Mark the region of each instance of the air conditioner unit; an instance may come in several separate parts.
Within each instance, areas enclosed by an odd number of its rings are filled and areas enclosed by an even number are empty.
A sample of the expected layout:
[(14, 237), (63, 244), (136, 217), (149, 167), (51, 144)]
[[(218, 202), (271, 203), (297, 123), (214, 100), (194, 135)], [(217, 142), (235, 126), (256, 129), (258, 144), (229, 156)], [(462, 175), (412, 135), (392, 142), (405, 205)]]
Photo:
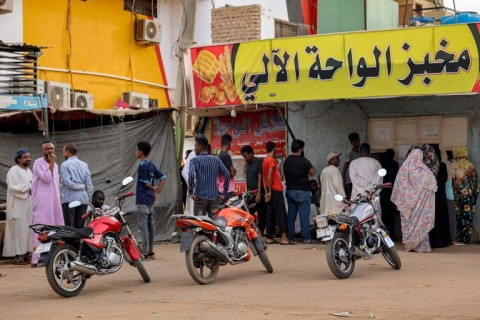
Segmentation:
[(136, 38), (137, 42), (144, 44), (159, 44), (161, 41), (161, 24), (157, 20), (139, 19), (136, 24)]
[(149, 107), (149, 97), (147, 94), (132, 92), (126, 92), (124, 93), (123, 94), (123, 101), (128, 103), (131, 106), (138, 109), (148, 109)]
[(7, 13), (11, 13), (13, 10), (13, 0), (0, 0), (0, 14)]
[(93, 109), (94, 104), (93, 103), (93, 96), (92, 94), (76, 92), (72, 92), (71, 97), (71, 108), (92, 109)]
[(58, 108), (70, 108), (70, 84), (51, 81), (46, 82), (46, 86), (47, 98), (51, 106)]

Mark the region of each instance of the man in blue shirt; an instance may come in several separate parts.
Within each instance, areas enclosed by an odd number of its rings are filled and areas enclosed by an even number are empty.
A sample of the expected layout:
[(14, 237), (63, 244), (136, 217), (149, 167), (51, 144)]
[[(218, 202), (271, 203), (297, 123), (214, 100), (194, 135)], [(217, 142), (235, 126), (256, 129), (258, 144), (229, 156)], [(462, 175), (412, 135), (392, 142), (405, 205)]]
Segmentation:
[[(87, 164), (77, 158), (77, 147), (73, 144), (66, 144), (63, 149), (63, 154), (66, 161), (62, 163), (60, 170), (60, 192), (65, 225), (83, 229), (84, 224), (81, 216), (86, 213), (88, 202), (89, 204), (93, 191), (93, 186), (91, 180), (91, 175)], [(79, 201), (83, 204), (75, 208), (69, 208), (69, 203), (73, 201)]]
[[(200, 136), (195, 139), (195, 146), (194, 151), (197, 156), (191, 159), (189, 168), (188, 187), (188, 193), (194, 201), (194, 214), (195, 216), (208, 214), (212, 218), (212, 210), (218, 207), (218, 203), (221, 203), (224, 199), (224, 195), (227, 193), (230, 179), (230, 175), (229, 171), (218, 157), (210, 156), (207, 151), (209, 143), (206, 137)], [(219, 194), (217, 187), (217, 181), (220, 172), (224, 175), (223, 194)]]
[[(137, 222), (142, 239), (142, 250), (144, 259), (154, 259), (153, 247), (155, 234), (155, 226), (153, 205), (157, 197), (158, 193), (160, 193), (165, 183), (166, 176), (158, 170), (155, 165), (148, 160), (148, 156), (151, 150), (151, 145), (147, 142), (141, 141), (137, 143), (136, 157), (141, 160), (139, 166), (136, 193), (136, 203), (138, 212), (137, 217)], [(156, 188), (154, 185), (156, 181), (160, 181)]]

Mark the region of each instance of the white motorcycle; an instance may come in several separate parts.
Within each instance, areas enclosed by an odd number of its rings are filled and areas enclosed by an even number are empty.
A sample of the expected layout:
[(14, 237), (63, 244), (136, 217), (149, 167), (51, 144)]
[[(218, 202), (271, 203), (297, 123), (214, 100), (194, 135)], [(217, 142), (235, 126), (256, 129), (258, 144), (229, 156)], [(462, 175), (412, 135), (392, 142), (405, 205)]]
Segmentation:
[[(401, 268), (401, 260), (387, 231), (378, 213), (380, 192), (384, 188), (391, 188), (391, 183), (374, 185), (370, 190), (352, 200), (348, 200), (339, 195), (335, 195), (335, 200), (341, 201), (347, 205), (345, 209), (339, 214), (331, 213), (324, 216), (320, 216), (316, 217), (317, 232), (317, 238), (326, 243), (326, 256), (328, 265), (332, 273), (338, 278), (343, 279), (350, 277), (354, 270), (356, 260), (362, 259), (367, 260), (373, 259), (377, 254), (381, 253), (391, 267), (397, 270)], [(385, 176), (387, 170), (381, 169), (378, 173), (381, 177)]]

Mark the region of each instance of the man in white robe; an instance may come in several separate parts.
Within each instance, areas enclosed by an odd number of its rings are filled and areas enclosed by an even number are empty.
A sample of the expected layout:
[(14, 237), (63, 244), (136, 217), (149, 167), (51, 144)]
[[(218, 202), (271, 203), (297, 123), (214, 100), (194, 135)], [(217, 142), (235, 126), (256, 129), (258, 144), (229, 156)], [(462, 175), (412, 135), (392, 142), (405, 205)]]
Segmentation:
[[(184, 166), (181, 173), (183, 178), (184, 178), (188, 185), (189, 173), (190, 161), (196, 156), (195, 152), (190, 152), (189, 156), (186, 158)], [(194, 215), (193, 211), (194, 205), (194, 200), (189, 196), (187, 196), (186, 199), (185, 214), (193, 216)]]
[(327, 157), (328, 166), (322, 170), (320, 177), (321, 185), (320, 214), (326, 215), (332, 212), (340, 213), (343, 207), (343, 202), (336, 201), (334, 198), (336, 194), (340, 194), (345, 198), (346, 194), (345, 193), (343, 180), (338, 167), (340, 163), (340, 153), (330, 152)]
[(6, 221), (5, 238), (3, 252), (3, 257), (14, 257), (14, 264), (19, 265), (24, 265), (28, 264), (28, 252), (31, 251), (30, 240), (31, 230), (29, 229), (32, 219), (31, 192), (32, 180), (32, 172), (28, 167), (31, 163), (31, 156), (27, 149), (24, 148), (17, 150), (15, 159), (16, 165), (10, 168), (7, 174), (6, 182), (7, 184), (7, 200)]
[(378, 175), (378, 171), (382, 168), (380, 163), (375, 159), (370, 157), (370, 147), (366, 142), (360, 146), (360, 158), (353, 160), (350, 165), (349, 170), (350, 174), (350, 178), (352, 182), (352, 191), (351, 198), (354, 199), (356, 198), (358, 194), (363, 194), (367, 190), (371, 190), (372, 186), (383, 182), (383, 178)]

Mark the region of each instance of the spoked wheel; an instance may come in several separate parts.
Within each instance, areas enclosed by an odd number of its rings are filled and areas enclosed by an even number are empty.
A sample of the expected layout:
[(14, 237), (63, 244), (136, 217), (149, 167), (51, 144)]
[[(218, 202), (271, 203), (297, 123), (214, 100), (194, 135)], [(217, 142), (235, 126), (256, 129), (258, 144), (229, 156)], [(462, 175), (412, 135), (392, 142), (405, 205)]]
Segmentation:
[(57, 247), (53, 252), (51, 258), (46, 267), (46, 273), (47, 279), (52, 289), (58, 294), (64, 297), (72, 297), (77, 295), (82, 291), (86, 281), (82, 273), (75, 271), (69, 271), (68, 266), (69, 262), (76, 260), (77, 255), (77, 251), (73, 246), (65, 244)]
[(334, 234), (334, 235), (331, 241), (328, 242), (326, 246), (326, 256), (328, 265), (332, 273), (337, 277), (341, 279), (345, 279), (351, 276), (353, 272), (355, 265), (355, 257), (350, 254), (348, 250), (349, 248), (348, 246), (347, 235), (343, 233), (338, 232)]
[(401, 261), (399, 256), (395, 248), (396, 247), (387, 248), (389, 247), (382, 242), (382, 254), (385, 259), (391, 267), (397, 270), (401, 269)]
[(187, 269), (191, 277), (198, 283), (203, 285), (212, 283), (216, 279), (219, 269), (219, 264), (218, 260), (201, 251), (199, 246), (201, 242), (209, 240), (206, 236), (200, 235), (194, 238), (192, 243), (190, 247), (185, 256)]

